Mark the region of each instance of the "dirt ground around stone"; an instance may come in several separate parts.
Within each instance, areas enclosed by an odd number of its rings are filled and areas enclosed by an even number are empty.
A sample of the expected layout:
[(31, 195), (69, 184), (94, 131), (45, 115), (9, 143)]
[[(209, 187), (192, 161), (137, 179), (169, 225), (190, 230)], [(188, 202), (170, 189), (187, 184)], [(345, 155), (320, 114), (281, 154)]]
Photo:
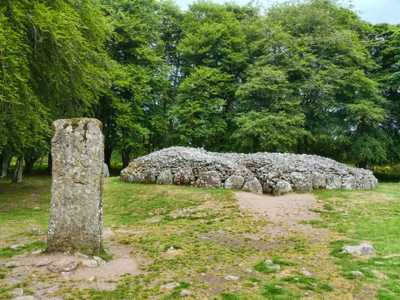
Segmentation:
[[(92, 257), (79, 253), (72, 254), (66, 253), (48, 253), (40, 251), (13, 257), (14, 258), (0, 262), (0, 266), (8, 268), (12, 270), (3, 281), (10, 285), (17, 285), (22, 282), (29, 282), (29, 285), (24, 288), (36, 299), (50, 299), (55, 300), (64, 298), (59, 296), (64, 288), (95, 289), (101, 291), (110, 291), (115, 289), (122, 276), (127, 275), (139, 275), (141, 272), (140, 266), (146, 265), (146, 260), (142, 258), (133, 255), (133, 249), (129, 246), (118, 243), (114, 240), (114, 233), (111, 229), (107, 229), (104, 234), (107, 256), (111, 258), (106, 260), (96, 256)], [(18, 291), (23, 289), (16, 289), (14, 292), (17, 300), (18, 298)]]

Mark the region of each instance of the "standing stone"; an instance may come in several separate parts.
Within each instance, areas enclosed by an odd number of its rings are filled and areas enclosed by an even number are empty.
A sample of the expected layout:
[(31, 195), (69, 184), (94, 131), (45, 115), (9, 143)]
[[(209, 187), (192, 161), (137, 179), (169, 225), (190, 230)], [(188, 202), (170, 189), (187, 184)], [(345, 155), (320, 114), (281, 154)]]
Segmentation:
[(99, 254), (102, 246), (102, 193), (104, 149), (104, 138), (101, 130), (102, 126), (101, 122), (95, 119), (78, 119), (58, 120), (53, 123), (55, 133), (52, 142), (52, 193), (50, 217), (48, 233), (48, 251), (77, 251), (92, 255)]
[(103, 163), (103, 176), (106, 178), (110, 177), (110, 173), (108, 165), (105, 163)]

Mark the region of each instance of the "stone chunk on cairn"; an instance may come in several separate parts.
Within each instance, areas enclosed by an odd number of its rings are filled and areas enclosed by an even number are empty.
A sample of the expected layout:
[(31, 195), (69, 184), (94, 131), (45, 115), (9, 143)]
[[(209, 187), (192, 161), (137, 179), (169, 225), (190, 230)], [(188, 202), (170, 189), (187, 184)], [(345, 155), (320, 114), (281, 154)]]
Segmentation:
[(52, 191), (50, 218), (48, 232), (48, 251), (72, 252), (77, 251), (91, 255), (99, 255), (102, 245), (102, 192), (104, 149), (104, 141), (101, 122), (96, 119), (80, 118), (82, 119), (72, 119), (58, 120), (53, 123), (55, 133), (52, 142)]
[(173, 147), (158, 151), (134, 160), (121, 173), (121, 179), (128, 182), (193, 185), (203, 187), (221, 187), (259, 193), (270, 193), (278, 196), (290, 192), (309, 192), (316, 189), (372, 189), (379, 183), (371, 171), (348, 166), (330, 159), (313, 155), (308, 155), (273, 153), (257, 153), (251, 154), (229, 153), (220, 153), (208, 152), (203, 149), (180, 147)]

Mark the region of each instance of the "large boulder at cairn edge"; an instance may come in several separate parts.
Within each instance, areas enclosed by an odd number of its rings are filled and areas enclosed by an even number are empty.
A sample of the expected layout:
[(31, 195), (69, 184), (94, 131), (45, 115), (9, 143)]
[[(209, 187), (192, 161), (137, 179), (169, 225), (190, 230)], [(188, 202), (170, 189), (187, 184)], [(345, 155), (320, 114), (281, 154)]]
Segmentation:
[(158, 151), (134, 160), (121, 173), (121, 179), (128, 182), (189, 185), (204, 187), (222, 187), (260, 193), (267, 193), (279, 195), (294, 191), (301, 192), (309, 192), (315, 189), (372, 189), (379, 183), (371, 171), (348, 166), (330, 159), (313, 155), (286, 154), (276, 153), (260, 153), (248, 154), (207, 152), (203, 149), (180, 147), (173, 147)]

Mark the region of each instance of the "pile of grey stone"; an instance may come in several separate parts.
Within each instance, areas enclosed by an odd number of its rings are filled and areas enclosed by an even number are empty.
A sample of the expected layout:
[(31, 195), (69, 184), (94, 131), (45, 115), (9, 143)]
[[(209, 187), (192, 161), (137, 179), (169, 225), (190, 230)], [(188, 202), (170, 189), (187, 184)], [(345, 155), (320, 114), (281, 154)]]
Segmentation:
[(265, 193), (280, 195), (294, 191), (299, 192), (307, 192), (317, 189), (372, 189), (379, 183), (371, 171), (348, 166), (330, 159), (313, 155), (286, 154), (276, 153), (260, 153), (248, 154), (207, 152), (203, 149), (180, 147), (173, 147), (158, 151), (134, 160), (121, 173), (121, 179), (127, 182), (190, 185), (202, 187), (222, 187), (259, 193)]

